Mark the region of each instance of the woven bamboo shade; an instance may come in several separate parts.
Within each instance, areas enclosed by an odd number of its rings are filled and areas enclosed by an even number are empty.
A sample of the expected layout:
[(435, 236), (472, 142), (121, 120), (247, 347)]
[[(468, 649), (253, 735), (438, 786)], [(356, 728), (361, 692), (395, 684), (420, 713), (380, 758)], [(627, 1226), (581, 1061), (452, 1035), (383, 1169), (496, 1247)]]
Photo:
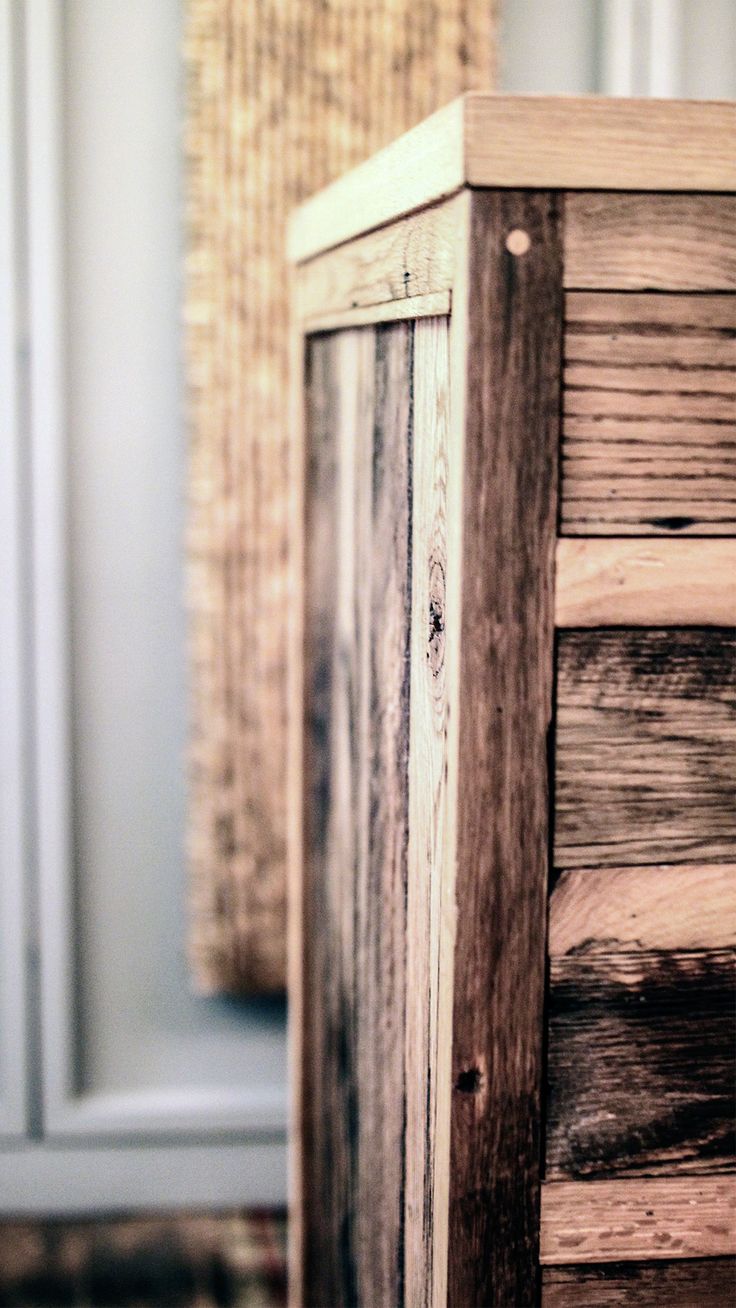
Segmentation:
[(189, 0), (186, 33), (188, 182), (187, 347), (191, 426), (188, 550), (192, 685), (190, 820), (191, 906), (190, 955), (196, 983), (203, 991), (264, 992), (283, 990), (285, 982), (285, 754), (288, 529), (287, 512), (288, 428), (286, 402), (288, 382), (287, 284), (283, 255), (286, 215), (295, 204), (466, 89), (489, 89), (493, 80), (494, 0)]

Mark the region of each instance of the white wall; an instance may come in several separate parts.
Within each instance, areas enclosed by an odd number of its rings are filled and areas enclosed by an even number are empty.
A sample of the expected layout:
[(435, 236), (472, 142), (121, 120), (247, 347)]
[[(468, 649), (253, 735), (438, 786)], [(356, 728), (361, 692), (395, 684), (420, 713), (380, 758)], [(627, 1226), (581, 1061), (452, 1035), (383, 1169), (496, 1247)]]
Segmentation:
[(199, 999), (190, 995), (184, 953), (184, 859), (186, 712), (183, 550), (186, 440), (181, 357), (182, 145), (181, 0), (65, 0), (63, 59), (66, 322), (74, 831), (81, 974), (81, 1044), (85, 1087), (115, 1093), (143, 1090), (234, 1089), (253, 1083), (279, 1088), (284, 1081), (283, 1008)]
[[(0, 978), (0, 1120), (11, 1154), (0, 1158), (0, 1211), (157, 1203), (222, 1204), (284, 1201), (285, 1189), (285, 1013), (283, 1003), (198, 999), (190, 990), (184, 953), (186, 689), (183, 541), (186, 453), (181, 347), (182, 189), (182, 0), (0, 0), (1, 66), (8, 68), (0, 108), (0, 247), (6, 256), (0, 290), (6, 313), (0, 363), (7, 380), (3, 440), (4, 565), (12, 611), (0, 630), (2, 662), (14, 684), (0, 702), (5, 732), (0, 819), (5, 914), (0, 925), (11, 943), (26, 935), (28, 970), (12, 955)], [(31, 820), (15, 820), (17, 786), (25, 779)], [(19, 978), (30, 976), (27, 1002)]]
[(662, 96), (711, 99), (736, 97), (736, 3), (732, 0), (501, 0), (501, 90), (517, 93), (545, 93)]

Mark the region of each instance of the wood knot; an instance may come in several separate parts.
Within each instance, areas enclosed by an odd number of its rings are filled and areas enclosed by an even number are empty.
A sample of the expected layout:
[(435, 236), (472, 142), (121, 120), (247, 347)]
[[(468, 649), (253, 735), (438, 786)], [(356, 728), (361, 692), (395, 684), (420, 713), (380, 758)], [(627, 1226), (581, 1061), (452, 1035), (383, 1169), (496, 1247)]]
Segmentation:
[(445, 578), (444, 569), (441, 562), (435, 559), (430, 562), (429, 589), (429, 624), (427, 657), (433, 677), (437, 676), (441, 670), (444, 662), (445, 640)]

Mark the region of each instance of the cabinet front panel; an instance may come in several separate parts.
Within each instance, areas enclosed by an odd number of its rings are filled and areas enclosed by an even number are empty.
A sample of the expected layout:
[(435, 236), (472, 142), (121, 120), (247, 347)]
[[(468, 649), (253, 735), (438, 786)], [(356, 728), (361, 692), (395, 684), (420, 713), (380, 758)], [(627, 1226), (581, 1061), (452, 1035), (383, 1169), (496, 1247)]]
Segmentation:
[(566, 194), (565, 303), (559, 536), (557, 562), (554, 740), (554, 831), (549, 905), (544, 1186), (541, 1251), (543, 1269), (543, 1307), (730, 1304), (736, 1291), (734, 1253), (736, 1029), (736, 660), (734, 544), (736, 517), (736, 197), (724, 195)]

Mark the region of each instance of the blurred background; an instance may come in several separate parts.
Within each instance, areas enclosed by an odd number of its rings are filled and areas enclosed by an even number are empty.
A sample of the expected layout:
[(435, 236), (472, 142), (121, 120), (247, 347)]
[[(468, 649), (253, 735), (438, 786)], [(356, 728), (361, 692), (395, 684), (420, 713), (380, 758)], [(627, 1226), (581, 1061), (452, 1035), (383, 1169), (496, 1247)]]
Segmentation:
[[(0, 1302), (24, 1302), (7, 1289), (36, 1267), (77, 1267), (92, 1239), (88, 1227), (67, 1247), (57, 1220), (156, 1212), (229, 1213), (221, 1232), (202, 1219), (189, 1229), (212, 1302), (231, 1302), (219, 1262), (223, 1246), (252, 1286), (241, 1303), (280, 1302), (286, 1172), (285, 1004), (280, 998), (204, 997), (193, 992), (186, 961), (185, 880), (187, 701), (184, 540), (187, 438), (182, 336), (184, 78), (182, 56), (185, 0), (0, 0), (0, 897), (0, 1219)], [(736, 96), (736, 8), (731, 0), (502, 0), (497, 18), (497, 91), (719, 98)], [(173, 1285), (180, 1255), (171, 1224), (137, 1228)], [(104, 1297), (110, 1259), (136, 1242), (118, 1233), (97, 1249), (97, 1303), (129, 1300)], [(65, 1302), (58, 1277), (55, 1291), (37, 1289), (35, 1302)], [(195, 1302), (191, 1272), (185, 1298), (168, 1300), (162, 1287), (151, 1302)]]

